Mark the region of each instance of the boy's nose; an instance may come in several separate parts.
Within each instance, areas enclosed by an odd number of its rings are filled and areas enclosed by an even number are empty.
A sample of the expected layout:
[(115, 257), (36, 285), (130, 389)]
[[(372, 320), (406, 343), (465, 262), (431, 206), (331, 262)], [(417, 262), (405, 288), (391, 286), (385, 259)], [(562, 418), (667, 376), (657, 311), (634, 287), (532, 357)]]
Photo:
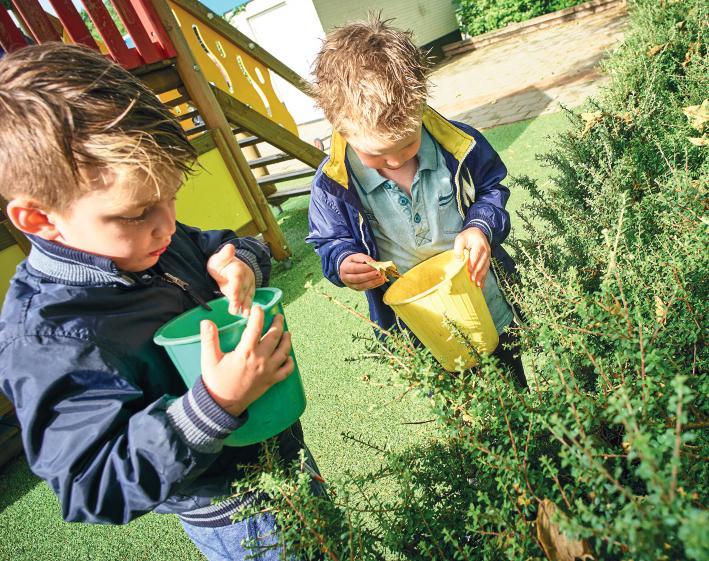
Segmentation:
[(157, 238), (171, 237), (176, 232), (176, 214), (174, 208), (161, 208), (159, 213), (156, 213), (156, 220), (153, 226), (153, 236)]

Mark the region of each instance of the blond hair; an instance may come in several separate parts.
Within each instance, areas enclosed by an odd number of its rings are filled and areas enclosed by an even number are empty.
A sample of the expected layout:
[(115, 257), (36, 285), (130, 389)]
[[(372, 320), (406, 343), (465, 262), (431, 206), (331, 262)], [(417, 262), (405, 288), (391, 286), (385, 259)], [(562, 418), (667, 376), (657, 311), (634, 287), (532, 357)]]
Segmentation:
[(87, 48), (59, 43), (48, 43), (21, 49), (0, 60), (0, 193), (7, 201), (23, 194), (56, 211), (66, 210), (71, 203), (97, 184), (88, 180), (89, 172), (110, 173), (141, 173), (152, 181), (157, 189), (165, 178), (190, 171), (196, 155), (178, 121), (147, 87), (130, 73), (98, 53)]
[(382, 21), (379, 16), (370, 15), (369, 20), (350, 23), (328, 34), (314, 63), (314, 93), (317, 103), (335, 129), (347, 137), (370, 135), (385, 141), (397, 141), (418, 130), (427, 97), (427, 79), (430, 63), (427, 56), (412, 43), (412, 32), (405, 32), (391, 27), (388, 20)]

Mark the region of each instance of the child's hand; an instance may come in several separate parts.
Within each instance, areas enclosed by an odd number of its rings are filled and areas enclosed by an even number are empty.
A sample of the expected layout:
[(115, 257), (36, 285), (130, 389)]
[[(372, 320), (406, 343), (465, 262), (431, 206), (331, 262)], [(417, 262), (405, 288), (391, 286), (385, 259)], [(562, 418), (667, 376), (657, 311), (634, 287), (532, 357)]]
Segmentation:
[(210, 275), (217, 283), (221, 292), (226, 296), (229, 302), (229, 313), (235, 315), (240, 313), (248, 315), (252, 302), (256, 287), (255, 275), (251, 268), (235, 256), (235, 247), (231, 244), (225, 244), (220, 251), (211, 256), (207, 262), (207, 270)]
[(490, 266), (491, 249), (486, 236), (478, 227), (472, 227), (464, 230), (457, 235), (454, 242), (454, 250), (455, 254), (458, 259), (463, 259), (463, 253), (465, 249), (469, 249), (469, 255), (468, 268), (471, 280), (477, 284), (481, 289), (484, 285), (486, 276)]
[(340, 266), (339, 273), (340, 278), (346, 286), (355, 290), (362, 291), (380, 286), (386, 282), (386, 278), (383, 273), (374, 269), (365, 263), (376, 261), (368, 255), (362, 253), (358, 253), (349, 256), (343, 260)]
[(264, 312), (259, 306), (253, 306), (246, 328), (237, 347), (231, 352), (224, 354), (220, 349), (217, 328), (213, 322), (207, 320), (201, 321), (201, 366), (203, 383), (215, 402), (233, 416), (239, 416), (252, 403), (267, 391), (272, 385), (285, 379), (294, 369), (293, 359), (289, 356), (291, 345), (290, 333), (283, 333), (284, 320), (282, 315), (277, 315), (268, 331), (261, 337), (264, 321)]

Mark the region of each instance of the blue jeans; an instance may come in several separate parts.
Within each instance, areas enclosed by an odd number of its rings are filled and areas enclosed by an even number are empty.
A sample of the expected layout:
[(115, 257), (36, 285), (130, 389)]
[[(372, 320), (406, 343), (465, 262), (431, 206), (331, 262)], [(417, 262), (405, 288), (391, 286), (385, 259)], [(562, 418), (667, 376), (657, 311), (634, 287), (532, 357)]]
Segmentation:
[(188, 536), (202, 553), (210, 561), (244, 561), (248, 560), (259, 561), (297, 561), (291, 556), (286, 557), (283, 550), (283, 546), (275, 547), (279, 542), (279, 532), (272, 514), (266, 513), (253, 516), (242, 521), (229, 525), (215, 528), (190, 525), (182, 522), (183, 527)]

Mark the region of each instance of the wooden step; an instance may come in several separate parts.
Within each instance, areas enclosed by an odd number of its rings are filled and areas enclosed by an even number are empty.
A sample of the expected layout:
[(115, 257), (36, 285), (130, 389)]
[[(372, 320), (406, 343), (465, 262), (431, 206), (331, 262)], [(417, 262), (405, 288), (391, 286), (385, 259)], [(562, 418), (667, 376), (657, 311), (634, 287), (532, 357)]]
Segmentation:
[(326, 156), (323, 152), (311, 144), (303, 141), (299, 137), (255, 110), (213, 85), (212, 90), (227, 119), (232, 125), (239, 126), (251, 131), (257, 131), (262, 140), (273, 146), (282, 152), (290, 154), (306, 165), (317, 168)]
[(294, 157), (288, 154), (284, 153), (272, 154), (274, 155), (264, 156), (257, 159), (248, 161), (250, 168), (255, 168), (279, 163), (293, 159)]
[(256, 178), (259, 185), (272, 183), (276, 183), (289, 180), (298, 179), (314, 175), (316, 170), (309, 168), (303, 168), (303, 169), (292, 171), (273, 174), (268, 175)]
[(178, 120), (180, 121), (184, 121), (199, 116), (199, 111), (195, 110), (193, 110), (188, 112), (177, 115)]
[(200, 125), (185, 131), (185, 134), (189, 137), (193, 135), (198, 134), (204, 132), (208, 130), (208, 127), (205, 125)]
[(237, 139), (238, 144), (242, 147), (252, 146), (261, 142), (262, 142), (262, 139), (257, 136), (251, 136), (241, 139)]
[(310, 194), (311, 190), (310, 184), (309, 186), (303, 186), (290, 188), (277, 191), (271, 195), (267, 196), (267, 200), (270, 204), (278, 206), (287, 199), (298, 196)]

